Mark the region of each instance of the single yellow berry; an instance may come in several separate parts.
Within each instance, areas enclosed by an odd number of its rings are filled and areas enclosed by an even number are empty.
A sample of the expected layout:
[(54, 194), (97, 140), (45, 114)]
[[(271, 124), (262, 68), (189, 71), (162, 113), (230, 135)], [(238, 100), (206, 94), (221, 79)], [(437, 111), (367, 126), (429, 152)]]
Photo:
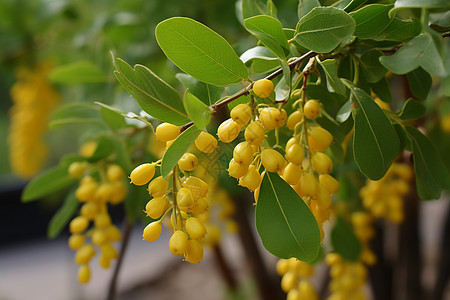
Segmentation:
[(180, 188), (176, 196), (178, 205), (182, 210), (187, 211), (192, 207), (195, 201), (192, 194), (191, 190), (186, 188)]
[(85, 284), (89, 282), (90, 278), (90, 270), (88, 265), (84, 264), (80, 266), (78, 270), (78, 280), (81, 284)]
[(328, 174), (321, 174), (319, 177), (319, 181), (320, 185), (326, 189), (330, 194), (334, 194), (338, 191), (339, 185), (339, 183), (335, 178)]
[(156, 241), (160, 236), (162, 231), (162, 224), (156, 221), (149, 224), (144, 228), (143, 235), (143, 240), (150, 242)]
[(283, 169), (283, 168), (285, 164), (285, 160), (283, 156), (277, 151), (273, 149), (266, 149), (262, 151), (261, 156), (261, 161), (267, 172), (277, 172)]
[(217, 133), (220, 140), (225, 143), (229, 143), (233, 141), (239, 134), (242, 126), (241, 126), (233, 120), (230, 118), (219, 125)]
[(110, 258), (104, 255), (100, 255), (99, 260), (98, 259), (99, 264), (102, 268), (107, 269), (110, 267), (111, 262)]
[(216, 138), (212, 135), (206, 132), (202, 131), (198, 137), (196, 138), (195, 143), (196, 147), (202, 152), (207, 153), (211, 153), (217, 148), (218, 142)]
[(318, 300), (319, 298), (317, 293), (312, 284), (307, 280), (301, 280), (298, 286), (298, 290), (303, 299)]
[(118, 204), (123, 202), (124, 201), (127, 194), (127, 188), (125, 184), (121, 181), (114, 181), (116, 182), (112, 182), (111, 185), (112, 191), (110, 196), (109, 201), (111, 204)]
[(246, 174), (248, 170), (248, 165), (246, 165), (240, 164), (234, 161), (234, 159), (231, 159), (227, 170), (230, 176), (235, 178), (238, 179)]
[(177, 138), (180, 132), (180, 127), (169, 123), (163, 123), (159, 125), (158, 125), (155, 131), (155, 134), (158, 139), (159, 140), (163, 142), (167, 142), (176, 138)]
[(75, 255), (74, 260), (76, 264), (81, 265), (89, 263), (89, 262), (96, 253), (96, 252), (92, 244), (86, 244), (76, 251)]
[(279, 110), (273, 107), (265, 107), (267, 108), (263, 108), (260, 112), (259, 119), (266, 129), (271, 130), (282, 127), (283, 126), (286, 120), (286, 112), (283, 110)]
[(301, 112), (297, 110), (298, 111), (295, 111), (288, 117), (286, 126), (291, 130), (294, 130), (295, 126), (303, 120), (303, 116)]
[(109, 225), (105, 230), (106, 236), (107, 234), (108, 241), (113, 242), (121, 241), (122, 235), (119, 229), (114, 225)]
[(289, 268), (289, 261), (285, 259), (279, 259), (276, 264), (276, 270), (278, 274), (278, 275), (282, 276), (288, 272)]
[(98, 246), (100, 246), (108, 242), (108, 237), (104, 231), (100, 229), (95, 229), (93, 233), (91, 238), (93, 243)]
[(317, 118), (319, 114), (320, 104), (317, 100), (310, 100), (306, 102), (304, 106), (304, 114), (306, 118), (313, 120)]
[(147, 203), (145, 213), (146, 211), (147, 216), (148, 216), (153, 219), (158, 219), (167, 209), (168, 202), (168, 198), (164, 196), (165, 197), (158, 197), (154, 198)]
[(88, 163), (84, 161), (80, 162), (77, 161), (73, 162), (69, 165), (68, 172), (69, 176), (75, 179), (80, 178), (86, 170), (88, 166)]
[(101, 202), (105, 202), (109, 200), (113, 194), (114, 190), (112, 183), (108, 182), (105, 182), (101, 183), (96, 191), (95, 196), (96, 201)]
[(125, 174), (122, 168), (118, 165), (113, 164), (108, 166), (106, 175), (107, 175), (108, 180), (112, 182), (118, 181), (124, 177), (125, 175)]
[(96, 227), (100, 228), (104, 228), (108, 227), (111, 223), (111, 219), (108, 213), (106, 212), (100, 212), (95, 218), (94, 222)]
[(256, 191), (254, 190), (259, 187), (261, 183), (261, 176), (254, 165), (250, 165), (250, 166), (247, 172), (244, 176), (239, 179), (239, 185), (246, 187), (252, 191)]
[(72, 220), (69, 225), (70, 232), (73, 234), (80, 233), (86, 230), (89, 224), (89, 219), (83, 216), (79, 216), (72, 219)]
[(325, 151), (328, 146), (330, 146), (333, 141), (333, 137), (326, 129), (316, 126), (318, 127), (314, 127), (309, 131), (308, 138), (308, 143), (310, 148), (314, 150), (322, 152)]
[(165, 180), (161, 177), (163, 176), (158, 176), (151, 181), (148, 186), (148, 193), (154, 197), (161, 197), (165, 195), (167, 193), (169, 185), (169, 181), (167, 179)]
[(447, 133), (450, 133), (450, 113), (444, 115), (441, 120), (440, 124), (443, 131)]
[(196, 240), (200, 239), (205, 236), (206, 232), (206, 230), (204, 226), (198, 219), (194, 217), (191, 217), (186, 220), (186, 230), (190, 237), (191, 238)]
[(129, 178), (130, 178), (132, 183), (139, 186), (147, 184), (153, 177), (155, 173), (155, 164), (153, 163), (146, 163), (138, 166), (132, 171)]
[(207, 200), (206, 202), (205, 198), (199, 198), (191, 207), (191, 212), (194, 214), (198, 215), (202, 214), (207, 210), (209, 206)]
[(230, 113), (230, 117), (237, 123), (241, 126), (243, 126), (247, 124), (250, 120), (252, 116), (252, 111), (251, 107), (247, 104), (239, 104), (233, 108)]
[(112, 244), (108, 243), (101, 246), (100, 247), (102, 256), (104, 256), (110, 259), (114, 259), (118, 258), (119, 255), (117, 251)]
[(179, 166), (181, 170), (186, 171), (192, 171), (196, 168), (198, 164), (198, 160), (196, 156), (194, 154), (190, 153), (184, 153), (183, 155), (178, 162), (178, 166)]
[(327, 174), (331, 172), (333, 168), (333, 164), (329, 156), (321, 152), (316, 152), (312, 157), (312, 166), (315, 171), (320, 174)]
[(288, 271), (282, 278), (281, 283), (282, 290), (287, 293), (296, 287), (298, 278), (296, 273), (292, 271)]
[(98, 187), (98, 184), (94, 181), (84, 181), (82, 180), (79, 186), (76, 190), (75, 195), (78, 200), (82, 202), (87, 202), (94, 201), (95, 199), (95, 193)]
[(85, 236), (81, 234), (73, 234), (69, 237), (68, 244), (71, 250), (77, 250), (81, 248), (84, 244), (85, 240)]
[(169, 241), (169, 248), (171, 253), (178, 256), (182, 255), (186, 252), (188, 241), (188, 239), (185, 233), (186, 232), (184, 232), (180, 230), (176, 230), (173, 234)]
[(94, 220), (99, 210), (98, 204), (91, 202), (87, 202), (89, 203), (84, 203), (81, 207), (80, 214), (90, 220)]
[(291, 148), (287, 148), (286, 154), (285, 156), (287, 160), (291, 163), (298, 165), (300, 165), (301, 164), (303, 160), (305, 155), (305, 151), (303, 147), (299, 144), (298, 143), (294, 143), (294, 144), (289, 147)]
[(188, 240), (187, 245), (186, 251), (184, 254), (186, 262), (187, 261), (194, 264), (199, 263), (203, 258), (203, 253), (204, 253), (202, 245), (198, 241), (194, 240)]
[(267, 79), (261, 79), (256, 81), (255, 81), (253, 85), (253, 91), (258, 97), (265, 98), (269, 97), (272, 92), (274, 88), (273, 82)]
[(242, 165), (250, 165), (250, 164), (253, 160), (253, 149), (250, 144), (251, 143), (245, 142), (241, 142), (234, 148), (233, 153), (233, 157), (234, 161)]
[(81, 147), (79, 153), (84, 157), (88, 158), (92, 156), (95, 152), (97, 148), (97, 142), (93, 141), (86, 141)]
[(259, 146), (264, 142), (265, 136), (265, 132), (263, 124), (259, 121), (257, 120), (250, 123), (245, 130), (244, 135), (246, 141), (252, 145)]
[(318, 186), (317, 181), (315, 177), (312, 173), (303, 173), (300, 179), (299, 183), (301, 187), (300, 188), (302, 192), (304, 195), (313, 197), (314, 196), (318, 193)]
[(194, 176), (189, 176), (182, 182), (182, 186), (187, 189), (191, 190), (193, 198), (197, 199), (202, 198), (206, 196), (208, 192), (208, 184), (204, 181)]
[(332, 201), (331, 197), (330, 192), (320, 185), (319, 186), (319, 191), (316, 200), (317, 206), (321, 209), (327, 209), (332, 206)]
[(300, 165), (292, 164), (294, 163), (290, 163), (284, 168), (283, 173), (283, 178), (288, 184), (292, 185), (296, 185), (299, 181), (302, 174), (302, 169)]

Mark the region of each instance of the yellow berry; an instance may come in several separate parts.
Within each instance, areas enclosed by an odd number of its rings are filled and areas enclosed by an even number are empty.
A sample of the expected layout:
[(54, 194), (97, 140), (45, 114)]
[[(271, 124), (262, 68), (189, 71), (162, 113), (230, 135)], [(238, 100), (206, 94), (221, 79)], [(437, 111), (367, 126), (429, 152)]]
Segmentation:
[(112, 182), (111, 185), (112, 191), (110, 196), (109, 201), (111, 204), (118, 204), (123, 202), (124, 201), (127, 194), (127, 188), (125, 184), (121, 181), (114, 181), (116, 182)]
[(285, 160), (283, 156), (277, 151), (273, 149), (266, 149), (262, 151), (261, 156), (261, 161), (267, 172), (276, 172), (281, 171), (285, 164)]
[(186, 188), (180, 188), (176, 196), (178, 206), (183, 210), (189, 210), (194, 203), (195, 201), (192, 194), (191, 190)]
[(74, 260), (76, 264), (81, 265), (89, 263), (89, 262), (96, 253), (96, 252), (92, 244), (86, 244), (84, 245), (76, 251), (75, 255)]
[(153, 163), (146, 163), (138, 166), (132, 171), (129, 178), (130, 178), (132, 183), (139, 186), (147, 184), (153, 177), (155, 173), (155, 164)]
[(204, 181), (197, 177), (193, 176), (189, 176), (183, 181), (182, 186), (187, 189), (191, 190), (193, 198), (197, 199), (202, 198), (206, 196), (208, 192), (208, 184)]
[(246, 187), (252, 191), (256, 191), (254, 190), (259, 187), (261, 183), (261, 176), (254, 165), (251, 165), (248, 170), (246, 174), (242, 177), (241, 177), (239, 181), (239, 185)]
[(253, 91), (258, 97), (265, 98), (269, 97), (272, 92), (274, 88), (273, 82), (267, 79), (262, 79), (255, 81), (253, 84)]
[(191, 217), (186, 220), (186, 230), (190, 237), (191, 238), (196, 240), (200, 239), (205, 236), (206, 232), (206, 230), (204, 226), (198, 219), (194, 217)]
[(217, 133), (220, 140), (225, 143), (229, 143), (233, 141), (239, 134), (242, 126), (241, 126), (233, 120), (230, 118), (219, 125)]
[(325, 257), (325, 262), (330, 266), (332, 266), (338, 264), (342, 262), (342, 259), (340, 255), (336, 253), (328, 253)]
[(196, 168), (198, 164), (198, 160), (196, 156), (194, 154), (190, 153), (184, 153), (183, 155), (178, 162), (178, 166), (179, 166), (181, 170), (186, 171), (192, 171)]
[(291, 271), (289, 271), (282, 277), (281, 284), (282, 290), (286, 293), (295, 288), (297, 283), (298, 278), (295, 272)]
[(260, 112), (259, 119), (266, 129), (271, 130), (282, 127), (284, 124), (286, 120), (286, 112), (283, 110), (279, 110), (275, 108), (271, 107), (265, 107), (267, 108), (263, 108)]
[(92, 156), (95, 152), (97, 148), (97, 142), (93, 141), (86, 141), (81, 147), (79, 152), (82, 156), (87, 158)]
[(286, 125), (290, 130), (294, 130), (295, 126), (303, 120), (303, 116), (301, 112), (297, 110), (298, 111), (295, 111), (288, 117)]
[(150, 242), (156, 241), (160, 236), (162, 231), (162, 224), (156, 221), (149, 224), (144, 228), (143, 235), (143, 240)]
[(90, 270), (88, 265), (84, 264), (80, 266), (78, 270), (78, 280), (81, 284), (85, 284), (89, 282), (90, 278)]
[(319, 114), (320, 104), (317, 100), (310, 100), (306, 102), (304, 106), (304, 114), (306, 118), (313, 120), (317, 118)]
[(332, 203), (331, 195), (330, 195), (329, 191), (320, 185), (318, 186), (319, 190), (317, 197), (316, 202), (319, 208), (324, 209), (331, 207)]
[(182, 230), (178, 230), (174, 232), (169, 241), (169, 248), (171, 253), (178, 256), (182, 255), (186, 252), (188, 241), (188, 239), (185, 233), (186, 232), (180, 231)]
[(148, 186), (148, 193), (154, 197), (160, 197), (164, 196), (167, 192), (169, 186), (169, 182), (167, 179), (165, 180), (161, 177), (163, 176), (158, 176), (151, 181)]
[[(299, 292), (296, 288), (289, 290), (288, 294), (287, 292), (286, 300), (302, 300), (301, 296)], [(310, 299), (308, 298), (303, 298), (306, 299)]]
[(197, 215), (203, 214), (208, 208), (209, 206), (205, 198), (199, 198), (191, 207), (191, 212)]
[(202, 152), (207, 153), (211, 153), (217, 148), (218, 142), (216, 138), (212, 135), (206, 132), (202, 131), (198, 137), (196, 138), (195, 143), (196, 147)]
[(98, 246), (100, 246), (108, 242), (108, 238), (106, 234), (103, 230), (99, 229), (95, 229), (93, 233), (91, 238), (93, 243)]
[(301, 280), (298, 286), (299, 295), (300, 294), (302, 298), (302, 299), (317, 300), (319, 299), (318, 295), (316, 291), (310, 282), (306, 280)]
[(288, 148), (287, 148), (285, 157), (289, 162), (294, 164), (299, 165), (301, 164), (303, 160), (305, 155), (305, 151), (303, 147), (297, 143), (295, 143)]
[(328, 174), (321, 174), (319, 177), (319, 181), (320, 185), (326, 189), (329, 193), (334, 194), (338, 191), (339, 185), (339, 183), (335, 178)]
[(68, 244), (71, 250), (77, 250), (81, 248), (84, 244), (85, 240), (85, 236), (81, 234), (73, 234), (69, 237)]
[(288, 184), (292, 185), (296, 185), (299, 181), (302, 174), (302, 169), (300, 165), (296, 165), (292, 163), (290, 163), (284, 168), (283, 173), (283, 178)]
[(284, 259), (279, 259), (276, 264), (276, 270), (278, 274), (278, 275), (282, 276), (288, 272), (289, 268), (289, 264), (288, 260)]
[(252, 111), (251, 107), (247, 104), (239, 104), (233, 108), (230, 113), (230, 117), (237, 123), (241, 126), (243, 126), (247, 124), (250, 120), (252, 115)]
[(159, 141), (165, 142), (176, 139), (177, 138), (180, 132), (180, 127), (169, 123), (163, 123), (159, 125), (158, 125), (155, 131), (155, 134)]
[(121, 241), (122, 235), (119, 229), (114, 225), (109, 225), (105, 230), (106, 236), (107, 234), (108, 241), (113, 242)]
[(188, 240), (186, 250), (184, 254), (185, 258), (185, 260), (191, 263), (195, 264), (200, 262), (203, 258), (203, 248), (201, 244), (198, 241), (194, 240)]
[(114, 187), (113, 187), (112, 183), (108, 182), (103, 182), (105, 183), (101, 183), (96, 191), (95, 196), (96, 201), (101, 202), (105, 202), (109, 200), (112, 195), (114, 191)]
[(108, 213), (106, 212), (102, 212), (96, 215), (94, 222), (95, 222), (95, 226), (99, 228), (104, 228), (108, 227), (111, 223), (111, 219)]
[(113, 182), (118, 181), (124, 177), (125, 175), (125, 174), (122, 168), (118, 165), (113, 164), (108, 166), (106, 174), (109, 181)]
[(104, 256), (111, 260), (111, 259), (115, 259), (118, 258), (119, 255), (117, 251), (112, 244), (108, 243), (101, 246), (100, 247), (102, 256)]
[(75, 161), (76, 162), (72, 162), (69, 166), (68, 171), (69, 176), (76, 179), (81, 177), (86, 170), (88, 166), (88, 163), (84, 161), (83, 162), (79, 162)]
[(111, 261), (108, 257), (104, 255), (100, 255), (99, 260), (99, 264), (102, 268), (107, 269), (110, 267)]
[(252, 145), (259, 146), (264, 142), (265, 134), (264, 126), (261, 122), (257, 120), (250, 123), (245, 130), (244, 135), (246, 141)]
[(333, 141), (333, 136), (326, 129), (316, 126), (318, 127), (314, 127), (309, 131), (308, 138), (308, 143), (310, 148), (317, 151), (321, 152), (325, 151), (328, 146), (330, 146)]
[(89, 224), (89, 219), (83, 216), (79, 216), (72, 219), (72, 220), (69, 225), (70, 232), (73, 234), (80, 233), (86, 230)]
[(98, 187), (97, 183), (94, 181), (82, 181), (76, 190), (75, 195), (78, 200), (82, 202), (87, 202), (96, 200), (95, 199), (95, 193)]
[(243, 176), (247, 173), (248, 169), (248, 165), (243, 165), (238, 163), (233, 160), (235, 159), (231, 159), (227, 170), (230, 176), (231, 176), (237, 179)]
[(250, 144), (251, 143), (245, 142), (241, 142), (234, 148), (233, 153), (233, 157), (234, 161), (242, 165), (250, 165), (250, 164), (253, 160), (253, 149)]
[(157, 219), (167, 210), (168, 198), (164, 196), (165, 197), (158, 197), (154, 198), (147, 203), (146, 207), (146, 211), (145, 211), (147, 215), (148, 216), (153, 219)]
[(333, 168), (333, 164), (329, 156), (321, 152), (316, 152), (312, 157), (312, 166), (315, 171), (320, 174), (327, 174), (331, 172)]
[(315, 176), (311, 173), (303, 173), (300, 179), (299, 184), (300, 184), (302, 193), (307, 196), (311, 196), (312, 197), (316, 195), (318, 191), (318, 185)]

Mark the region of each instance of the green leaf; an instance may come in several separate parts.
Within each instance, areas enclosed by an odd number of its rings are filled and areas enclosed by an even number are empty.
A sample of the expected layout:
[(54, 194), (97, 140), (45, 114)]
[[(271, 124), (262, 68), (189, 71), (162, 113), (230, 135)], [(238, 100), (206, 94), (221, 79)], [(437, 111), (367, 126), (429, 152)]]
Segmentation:
[(221, 97), (222, 93), (224, 89), (222, 87), (218, 87), (201, 82), (197, 80), (191, 76), (183, 73), (177, 73), (176, 77), (184, 86), (187, 89), (195, 96), (199, 99), (205, 104), (209, 106), (217, 102)]
[(431, 36), (429, 33), (423, 33), (413, 39), (404, 46), (399, 49), (396, 53), (390, 56), (384, 56), (380, 57), (380, 62), (388, 69), (397, 74), (405, 74), (419, 67), (420, 66), (428, 72), (440, 77), (445, 77), (446, 73), (441, 57)]
[(288, 99), (290, 94), (291, 88), (291, 71), (287, 63), (287, 62), (280, 60), (281, 67), (283, 71), (283, 76), (276, 85), (274, 91), (275, 89), (275, 100), (278, 101), (284, 101)]
[(299, 0), (298, 9), (297, 8), (298, 18), (300, 19), (307, 14), (314, 8), (322, 5), (320, 3), (318, 0)]
[(350, 0), (352, 1), (347, 1), (350, 3), (342, 9), (346, 12), (350, 12), (363, 5), (368, 0)]
[(257, 46), (249, 49), (240, 56), (240, 59), (245, 63), (255, 59), (272, 60), (278, 62), (277, 58), (270, 50), (265, 47), (261, 46)]
[(156, 28), (156, 37), (159, 45), (167, 57), (186, 73), (203, 82), (215, 85), (222, 86), (238, 83), (248, 78), (248, 73), (245, 66), (236, 54), (233, 49), (224, 38), (204, 25), (194, 20), (187, 18), (175, 17), (162, 21)]
[(372, 180), (377, 180), (382, 178), (399, 152), (399, 141), (396, 133), (389, 120), (381, 109), (368, 94), (358, 88), (351, 88), (351, 98), (355, 105), (353, 112), (353, 119), (355, 120), (353, 146), (354, 158), (362, 173)]
[(121, 114), (107, 108), (103, 106), (100, 109), (100, 113), (101, 117), (103, 120), (111, 129), (116, 130), (127, 127), (128, 126), (126, 122), (124, 117)]
[(345, 260), (350, 261), (357, 261), (362, 250), (362, 246), (355, 234), (352, 227), (341, 217), (338, 217), (334, 226), (331, 233), (331, 240), (333, 247), (334, 251), (341, 255)]
[(270, 13), (265, 1), (259, 0), (242, 0), (242, 14), (243, 20), (258, 15), (270, 15)]
[(54, 238), (58, 236), (64, 228), (69, 222), (76, 211), (78, 207), (79, 202), (75, 195), (75, 190), (74, 190), (68, 194), (65, 199), (62, 205), (54, 215), (50, 221), (47, 231), (47, 236), (50, 238)]
[(434, 19), (434, 17), (432, 20), (430, 15), (430, 20), (431, 22), (430, 27), (437, 31), (442, 33), (449, 32), (450, 30), (450, 11), (448, 11), (443, 14), (439, 15), (439, 17)]
[(54, 192), (62, 189), (74, 183), (76, 179), (69, 177), (66, 167), (57, 166), (46, 170), (35, 177), (31, 180), (25, 188), (22, 194), (22, 202), (28, 202), (41, 199), (41, 198)]
[(392, 97), (389, 84), (385, 77), (381, 79), (381, 80), (377, 82), (370, 85), (372, 90), (381, 100), (385, 102), (390, 103), (392, 102)]
[(432, 83), (432, 79), (428, 72), (427, 72), (420, 67), (408, 73), (407, 74), (408, 81), (409, 83), (409, 87), (414, 96), (422, 100), (426, 99), (431, 88)]
[(361, 39), (369, 39), (375, 36), (381, 32), (390, 24), (391, 20), (388, 14), (389, 10), (393, 7), (392, 5), (370, 4), (350, 14), (356, 23), (355, 35)]
[(341, 123), (345, 122), (349, 117), (351, 114), (351, 105), (352, 103), (350, 99), (339, 109), (339, 110), (336, 116), (336, 120)]
[(115, 73), (116, 77), (123, 87), (134, 97), (141, 108), (150, 115), (162, 121), (178, 125), (182, 125), (190, 121), (186, 113), (179, 93), (155, 74), (149, 69), (141, 65), (137, 65), (133, 68), (121, 59), (115, 58), (114, 63), (116, 69)]
[(309, 13), (302, 18), (297, 25), (295, 39), (300, 45), (317, 53), (328, 53), (337, 47), (340, 43), (342, 41), (352, 35), (355, 29), (355, 22), (352, 17), (343, 11), (332, 7), (316, 7)]
[(161, 176), (165, 179), (169, 174), (178, 162), (178, 161), (182, 156), (188, 149), (192, 144), (200, 133), (202, 131), (195, 126), (191, 126), (177, 137), (176, 139), (166, 151), (162, 159), (161, 168)]
[(346, 87), (338, 76), (337, 71), (338, 65), (338, 61), (335, 59), (327, 59), (322, 62), (318, 61), (319, 63), (322, 67), (325, 73), (327, 80), (327, 87), (328, 91), (333, 92), (335, 92), (344, 96), (346, 96)]
[(57, 83), (71, 84), (76, 83), (94, 83), (105, 82), (109, 81), (108, 77), (103, 74), (103, 73), (96, 65), (89, 61), (79, 61), (77, 62), (57, 67), (52, 70), (49, 77), (52, 82)]
[(184, 96), (184, 103), (186, 110), (193, 121), (195, 126), (201, 129), (205, 128), (211, 120), (211, 109), (195, 96), (191, 93), (189, 89), (187, 89)]
[(255, 36), (269, 49), (278, 57), (283, 60), (287, 59), (286, 58), (286, 53), (289, 53), (289, 44), (287, 43), (287, 39), (284, 33), (282, 25), (278, 20), (272, 17), (264, 15), (259, 15), (244, 20), (244, 24), (246, 28), (249, 32)]
[(402, 20), (398, 18), (393, 18), (387, 27), (381, 32), (375, 36), (371, 38), (378, 41), (405, 41), (410, 39), (420, 34), (422, 29), (420, 21), (416, 19), (408, 20)]
[(444, 163), (437, 150), (430, 140), (418, 130), (414, 127), (408, 126), (406, 129), (408, 137), (412, 145), (414, 164), (414, 169), (416, 176), (416, 184), (419, 197), (424, 200), (435, 199), (440, 199), (441, 189), (450, 189), (450, 176), (449, 172), (446, 168)]
[(396, 0), (394, 8), (389, 13), (391, 16), (395, 14), (399, 9), (406, 8), (443, 8), (450, 7), (450, 2), (447, 0)]
[(148, 118), (146, 117), (139, 116), (131, 112), (127, 112), (114, 107), (112, 107), (103, 103), (99, 102), (96, 102), (94, 103), (112, 112), (120, 115), (125, 118), (130, 119), (136, 119), (144, 123), (151, 128), (152, 131), (154, 131), (153, 125), (149, 122)]
[(113, 153), (114, 147), (114, 142), (112, 137), (110, 136), (105, 135), (101, 135), (96, 138), (95, 142), (97, 143), (97, 146), (93, 154), (89, 157), (86, 159), (90, 162), (94, 162), (98, 161), (107, 157), (112, 153)]
[(71, 103), (62, 106), (56, 110), (51, 114), (49, 124), (49, 128), (56, 129), (69, 124), (74, 124), (93, 123), (102, 124), (100, 115), (97, 107), (91, 104), (87, 103)]
[(320, 247), (320, 231), (314, 216), (308, 207), (292, 187), (279, 177), (277, 173), (266, 172), (261, 184), (259, 196), (255, 214), (256, 227), (264, 247), (271, 253), (277, 257), (287, 259), (293, 257), (306, 262), (311, 262), (317, 257)]
[(388, 70), (379, 62), (379, 57), (383, 56), (383, 54), (380, 50), (372, 49), (363, 53), (360, 59), (360, 63), (362, 74), (366, 79), (370, 83), (375, 83), (379, 81), (384, 77)]
[(425, 107), (422, 103), (412, 99), (413, 98), (409, 98), (404, 104), (399, 114), (400, 119), (405, 120), (414, 120), (420, 118), (424, 116), (426, 111)]

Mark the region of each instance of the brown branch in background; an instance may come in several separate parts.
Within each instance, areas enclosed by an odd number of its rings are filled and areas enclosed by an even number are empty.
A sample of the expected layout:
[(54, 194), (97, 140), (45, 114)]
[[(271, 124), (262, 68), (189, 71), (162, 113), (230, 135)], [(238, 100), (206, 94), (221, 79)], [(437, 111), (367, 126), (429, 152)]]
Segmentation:
[(213, 252), (216, 263), (225, 282), (226, 282), (227, 286), (232, 292), (236, 291), (237, 287), (238, 286), (237, 281), (230, 267), (223, 254), (223, 252), (220, 246), (220, 244), (213, 246)]
[(114, 270), (113, 274), (109, 283), (108, 293), (106, 299), (109, 300), (114, 300), (116, 296), (116, 291), (118, 276), (120, 272), (124, 257), (126, 251), (128, 246), (132, 227), (132, 225), (127, 216), (125, 219), (125, 225), (121, 247), (118, 259), (116, 264)]

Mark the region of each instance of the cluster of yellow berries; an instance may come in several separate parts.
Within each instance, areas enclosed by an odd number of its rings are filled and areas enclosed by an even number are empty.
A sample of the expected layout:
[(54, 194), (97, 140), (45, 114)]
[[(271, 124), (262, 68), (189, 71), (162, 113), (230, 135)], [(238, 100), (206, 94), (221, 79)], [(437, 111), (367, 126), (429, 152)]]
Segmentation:
[(9, 152), (12, 171), (23, 178), (30, 178), (42, 169), (44, 163), (47, 155), (48, 149), (43, 139), (45, 132), (47, 131), (48, 117), (51, 112), (60, 102), (60, 95), (50, 84), (47, 77), (51, 68), (47, 63), (42, 63), (34, 69), (23, 68), (17, 72), (18, 80), (12, 87), (10, 92), (13, 103), (10, 113), (11, 123), (8, 140), (10, 149)]
[(278, 260), (276, 267), (277, 273), (282, 276), (281, 285), (282, 289), (287, 295), (287, 300), (299, 300), (303, 299), (314, 300), (318, 300), (319, 298), (318, 294), (313, 285), (311, 284), (310, 279), (314, 273), (314, 268), (311, 264), (297, 260), (296, 258), (292, 258), (288, 259), (282, 259)]
[(367, 270), (363, 263), (358, 261), (356, 262), (345, 261), (338, 253), (328, 253), (325, 258), (325, 262), (330, 266), (330, 274), (331, 280), (329, 287), (331, 293), (327, 300), (362, 300), (366, 299), (362, 289), (366, 282)]
[[(71, 235), (68, 242), (69, 246), (72, 250), (76, 251), (74, 260), (76, 264), (80, 265), (78, 273), (78, 279), (80, 283), (87, 283), (90, 279), (90, 269), (88, 265), (97, 252), (94, 246), (99, 247), (100, 253), (98, 262), (101, 267), (105, 268), (109, 268), (112, 260), (118, 258), (118, 254), (112, 243), (117, 242), (121, 240), (121, 232), (111, 221), (108, 211), (108, 203), (115, 205), (123, 202), (127, 193), (127, 189), (124, 182), (125, 174), (123, 170), (119, 165), (100, 162), (91, 164), (85, 161), (77, 161), (70, 164), (68, 171), (69, 175), (74, 178), (81, 178), (79, 185), (75, 192), (75, 196), (82, 204), (80, 211), (80, 215), (76, 217), (70, 222), (69, 227)], [(89, 174), (97, 174), (100, 179), (99, 181)], [(90, 242), (85, 241), (89, 238)]]
[[(148, 192), (153, 198), (147, 203), (145, 211), (148, 216), (155, 220), (146, 226), (143, 232), (143, 239), (150, 242), (156, 241), (162, 233), (162, 221), (170, 212), (170, 225), (174, 231), (169, 241), (169, 248), (171, 253), (178, 256), (184, 255), (186, 262), (197, 263), (203, 259), (203, 248), (201, 243), (207, 232), (207, 227), (203, 224), (209, 220), (207, 212), (209, 207), (208, 196), (209, 186), (205, 181), (193, 175), (199, 165), (199, 159), (194, 153), (186, 152), (179, 160), (177, 165), (165, 180), (160, 176), (153, 178), (160, 162), (140, 164), (131, 172), (130, 177), (132, 183), (139, 186), (148, 184)], [(166, 150), (180, 134), (180, 127), (166, 122), (158, 126), (155, 131), (156, 138), (160, 141), (166, 143)], [(200, 152), (208, 154), (214, 152), (217, 146), (217, 140), (210, 134), (202, 131), (195, 141), (195, 146)]]
[(393, 163), (383, 178), (377, 181), (368, 180), (365, 186), (360, 191), (360, 195), (362, 199), (364, 207), (376, 218), (384, 217), (393, 222), (398, 223), (402, 222), (404, 218), (403, 205), (403, 197), (409, 193), (410, 189), (409, 182), (413, 176), (413, 171), (409, 165), (400, 163)]

